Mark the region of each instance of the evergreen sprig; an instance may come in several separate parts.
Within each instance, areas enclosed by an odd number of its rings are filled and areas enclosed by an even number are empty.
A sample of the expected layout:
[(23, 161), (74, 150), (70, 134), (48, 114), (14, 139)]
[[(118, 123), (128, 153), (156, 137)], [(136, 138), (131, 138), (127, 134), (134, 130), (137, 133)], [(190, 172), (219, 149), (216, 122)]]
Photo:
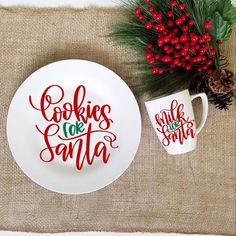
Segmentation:
[[(157, 34), (158, 34), (154, 29), (146, 30), (142, 22), (139, 21), (135, 15), (134, 12), (137, 7), (141, 7), (145, 20), (153, 20), (152, 15), (148, 10), (148, 4), (145, 3), (145, 0), (123, 0), (123, 3), (126, 16), (123, 21), (115, 25), (111, 35), (117, 42), (128, 46), (136, 51), (137, 60), (133, 64), (136, 70), (138, 67), (138, 77), (141, 81), (139, 89), (140, 94), (148, 92), (153, 93), (158, 96), (169, 94), (181, 89), (189, 88), (195, 79), (201, 80), (203, 76), (197, 72), (197, 68), (194, 68), (189, 71), (181, 68), (177, 68), (174, 74), (167, 73), (168, 69), (168, 64), (160, 61), (156, 61), (155, 65), (163, 69), (165, 73), (161, 75), (152, 74), (151, 71), (152, 65), (147, 64), (145, 53), (147, 49), (147, 43), (156, 44)], [(186, 8), (186, 12), (190, 12), (190, 16), (194, 21), (194, 25), (190, 28), (194, 33), (201, 36), (206, 32), (203, 24), (207, 21), (212, 21), (212, 27), (209, 32), (213, 39), (210, 43), (215, 48), (216, 54), (214, 65), (215, 69), (219, 69), (221, 65), (221, 57), (219, 47), (219, 41), (225, 41), (229, 39), (232, 31), (232, 26), (236, 21), (236, 9), (232, 4), (230, 0), (176, 0), (177, 4), (185, 4)], [(167, 11), (172, 10), (174, 15), (174, 19), (178, 18), (182, 13), (176, 8), (171, 8), (170, 4), (170, 0), (152, 0), (151, 4), (155, 9), (163, 15), (162, 21), (164, 25), (168, 20)], [(161, 49), (155, 46), (154, 53), (158, 53)]]

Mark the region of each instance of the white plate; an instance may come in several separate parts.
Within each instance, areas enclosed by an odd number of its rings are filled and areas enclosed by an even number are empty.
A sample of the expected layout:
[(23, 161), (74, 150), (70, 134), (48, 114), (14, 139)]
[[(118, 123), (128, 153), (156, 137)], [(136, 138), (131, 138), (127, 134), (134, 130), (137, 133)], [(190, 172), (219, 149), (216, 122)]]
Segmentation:
[(17, 163), (26, 175), (38, 184), (52, 191), (69, 194), (79, 194), (91, 192), (104, 187), (115, 180), (128, 168), (134, 157), (139, 145), (141, 133), (141, 118), (139, 108), (134, 96), (129, 88), (118, 75), (101, 65), (92, 62), (81, 60), (66, 60), (50, 64), (33, 73), (20, 87), (13, 98), (9, 109), (7, 121), (7, 132), (10, 149)]

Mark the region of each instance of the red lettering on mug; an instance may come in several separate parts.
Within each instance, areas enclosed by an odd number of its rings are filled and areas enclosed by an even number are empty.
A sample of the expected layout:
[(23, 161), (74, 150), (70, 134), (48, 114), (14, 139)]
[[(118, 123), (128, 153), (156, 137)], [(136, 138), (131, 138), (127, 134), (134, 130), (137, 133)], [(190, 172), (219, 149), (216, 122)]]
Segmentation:
[(184, 108), (184, 104), (179, 104), (177, 100), (173, 100), (171, 103), (170, 109), (164, 109), (160, 111), (161, 112), (155, 115), (156, 127), (157, 131), (164, 135), (163, 136), (162, 142), (163, 146), (169, 146), (172, 142), (174, 143), (178, 141), (182, 145), (186, 139), (190, 138), (194, 138), (195, 134), (193, 128), (195, 121), (196, 120), (190, 120), (190, 117), (185, 116)]

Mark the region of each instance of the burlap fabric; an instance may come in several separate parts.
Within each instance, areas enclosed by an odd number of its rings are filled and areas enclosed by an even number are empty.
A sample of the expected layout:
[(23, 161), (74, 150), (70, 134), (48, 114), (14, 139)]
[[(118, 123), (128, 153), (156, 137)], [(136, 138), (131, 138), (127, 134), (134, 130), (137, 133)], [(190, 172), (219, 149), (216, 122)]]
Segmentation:
[[(91, 60), (107, 66), (121, 76), (125, 81), (132, 73), (124, 65), (127, 61), (132, 61), (132, 52), (123, 47), (115, 45), (110, 38), (104, 36), (108, 34), (110, 25), (122, 18), (122, 12), (117, 9), (88, 9), (84, 10), (62, 9), (0, 9), (0, 97), (0, 133), (0, 230), (12, 230), (42, 232), (84, 231), (113, 231), (172, 232), (226, 234), (235, 235), (235, 104), (227, 111), (219, 111), (210, 106), (209, 117), (206, 125), (199, 137), (197, 150), (188, 154), (174, 157), (167, 155), (160, 145), (148, 118), (141, 98), (140, 103), (143, 122), (142, 138), (139, 150), (133, 162), (126, 172), (116, 181), (108, 187), (93, 193), (79, 196), (72, 196), (57, 194), (46, 190), (35, 184), (23, 174), (15, 162), (9, 150), (6, 135), (6, 121), (8, 107), (15, 92), (22, 82), (33, 72), (45, 64), (62, 59), (79, 58)], [(232, 37), (225, 47), (225, 51), (231, 63), (230, 67), (235, 71), (235, 30)], [(199, 118), (200, 104), (196, 103), (194, 107)]]

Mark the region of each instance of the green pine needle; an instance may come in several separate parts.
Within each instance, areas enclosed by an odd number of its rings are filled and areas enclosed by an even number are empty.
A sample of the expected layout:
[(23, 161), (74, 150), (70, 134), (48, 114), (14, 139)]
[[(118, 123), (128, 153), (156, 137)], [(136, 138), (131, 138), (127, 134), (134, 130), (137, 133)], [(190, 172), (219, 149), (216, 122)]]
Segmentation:
[[(146, 46), (148, 42), (156, 45), (157, 33), (155, 30), (146, 30), (142, 22), (138, 21), (134, 11), (137, 7), (141, 8), (144, 15), (144, 19), (153, 21), (152, 15), (148, 10), (148, 4), (146, 4), (144, 0), (123, 0), (124, 9), (126, 16), (123, 21), (114, 26), (111, 35), (118, 43), (123, 44), (133, 49), (137, 56), (138, 60), (129, 66), (138, 70), (137, 79), (141, 79), (141, 85), (139, 88), (139, 93), (144, 93), (149, 92), (158, 95), (170, 94), (177, 90), (188, 88), (192, 82), (192, 80), (201, 79), (197, 72), (196, 67), (187, 73), (185, 69), (179, 69), (172, 75), (168, 73), (168, 65), (157, 61), (155, 65), (162, 68), (166, 72), (162, 75), (152, 75), (151, 70), (152, 66), (148, 65), (145, 58)], [(204, 25), (207, 20), (212, 20), (213, 26), (210, 33), (214, 40), (211, 43), (214, 47), (217, 53), (215, 61), (215, 67), (219, 69), (221, 60), (217, 40), (221, 40), (224, 41), (228, 39), (231, 33), (232, 24), (236, 21), (236, 12), (235, 7), (233, 7), (230, 0), (176, 0), (178, 4), (182, 3), (186, 5), (186, 11), (190, 13), (190, 17), (194, 20), (195, 24), (191, 28), (194, 33), (198, 35), (202, 35), (206, 32), (204, 26)], [(170, 7), (170, 0), (152, 0), (152, 5), (156, 11), (162, 13), (164, 25), (168, 19), (166, 12), (173, 9)], [(177, 8), (173, 8), (174, 19), (178, 18), (182, 13)], [(155, 53), (161, 52), (161, 49), (155, 48)]]

